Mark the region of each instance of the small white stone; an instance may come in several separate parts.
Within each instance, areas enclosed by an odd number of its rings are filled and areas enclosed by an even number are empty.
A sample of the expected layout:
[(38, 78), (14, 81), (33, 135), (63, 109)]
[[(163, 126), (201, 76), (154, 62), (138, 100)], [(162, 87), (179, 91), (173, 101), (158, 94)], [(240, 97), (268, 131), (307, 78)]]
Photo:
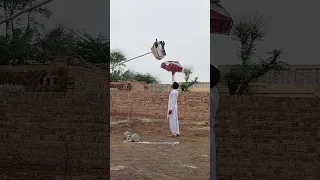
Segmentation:
[(127, 139), (129, 135), (130, 136), (133, 134), (131, 132), (127, 131), (124, 133), (124, 138)]
[(131, 140), (132, 138), (133, 142), (138, 142), (140, 140), (140, 136), (137, 134), (135, 133), (131, 135)]

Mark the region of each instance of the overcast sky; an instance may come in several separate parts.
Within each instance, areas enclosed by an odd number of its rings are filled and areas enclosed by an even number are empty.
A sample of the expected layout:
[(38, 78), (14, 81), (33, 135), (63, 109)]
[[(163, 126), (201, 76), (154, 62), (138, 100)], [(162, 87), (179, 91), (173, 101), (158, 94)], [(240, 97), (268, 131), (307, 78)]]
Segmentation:
[(46, 24), (49, 27), (54, 27), (60, 24), (62, 24), (67, 27), (72, 28), (84, 29), (84, 30), (96, 35), (100, 33), (104, 35), (107, 38), (109, 38), (110, 32), (110, 13), (109, 9), (110, 3), (106, 0), (56, 0), (48, 5), (48, 8), (53, 12), (53, 16), (48, 20), (46, 20)]
[[(191, 66), (194, 71), (194, 76), (198, 76), (200, 81), (209, 82), (210, 69), (209, 65), (210, 61), (210, 11), (209, 9), (210, 1), (206, 0), (163, 0), (159, 1), (149, 0), (110, 0), (111, 11), (110, 28), (111, 49), (121, 49), (129, 59), (140, 55), (149, 52), (152, 45), (156, 39), (165, 41), (167, 56), (161, 61), (155, 59), (152, 54), (143, 57), (132, 61), (127, 64), (127, 68), (139, 72), (147, 73), (148, 72), (158, 77), (164, 83), (171, 83), (171, 74), (159, 67), (162, 61), (178, 61), (184, 66)], [(176, 76), (176, 81), (183, 81), (183, 75), (179, 72)]]
[[(283, 60), (290, 64), (320, 64), (320, 56), (319, 52), (320, 44), (320, 24), (318, 18), (320, 15), (319, 6), (320, 8), (320, 1), (316, 0), (301, 1), (295, 0), (270, 0), (266, 1), (248, 0), (237, 1), (235, 0), (221, 0), (221, 3), (236, 20), (242, 14), (240, 13), (253, 14), (258, 10), (263, 13), (267, 13), (269, 19), (270, 19), (266, 29), (267, 36), (265, 37), (265, 41), (261, 42), (258, 47), (258, 51), (259, 55), (263, 55), (264, 53), (273, 49), (274, 48), (283, 48), (285, 54), (282, 60)], [(211, 35), (211, 63), (218, 64), (234, 64), (240, 62), (236, 55), (236, 47), (234, 41), (229, 38), (229, 37), (221, 35)]]

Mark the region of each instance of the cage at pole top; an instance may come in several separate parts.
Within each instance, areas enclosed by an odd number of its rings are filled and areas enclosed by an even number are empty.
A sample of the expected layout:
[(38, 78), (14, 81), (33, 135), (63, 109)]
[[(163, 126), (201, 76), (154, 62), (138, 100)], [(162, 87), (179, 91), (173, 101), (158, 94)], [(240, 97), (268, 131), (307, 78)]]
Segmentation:
[(165, 42), (163, 41), (158, 41), (156, 38), (156, 40), (153, 44), (151, 48), (152, 53), (154, 57), (158, 60), (162, 60), (166, 55), (165, 46)]

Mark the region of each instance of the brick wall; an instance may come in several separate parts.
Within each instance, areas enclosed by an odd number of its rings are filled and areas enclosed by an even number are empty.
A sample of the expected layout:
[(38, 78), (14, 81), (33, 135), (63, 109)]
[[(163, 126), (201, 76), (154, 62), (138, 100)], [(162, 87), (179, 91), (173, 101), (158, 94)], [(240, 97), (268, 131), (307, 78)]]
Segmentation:
[(0, 84), (21, 85), (25, 87), (26, 91), (33, 92), (60, 92), (67, 91), (68, 71), (65, 66), (0, 66)]
[[(167, 115), (168, 101), (169, 93), (157, 92), (143, 92), (111, 91), (110, 101), (111, 109), (111, 116), (129, 117), (132, 110), (132, 116), (148, 118), (153, 118), (166, 119)], [(209, 121), (209, 109), (210, 111), (209, 93), (179, 93), (178, 103), (179, 115), (179, 119), (184, 120)]]
[[(106, 179), (109, 177), (109, 119), (110, 115), (109, 102), (109, 75), (108, 71), (92, 66), (86, 67), (61, 65), (63, 66), (29, 66), (1, 67), (1, 72), (33, 72), (44, 69), (48, 72), (53, 72), (58, 68), (63, 67), (67, 73), (67, 79), (68, 87), (67, 92), (48, 92), (50, 88), (45, 92), (37, 92), (27, 91), (14, 92), (14, 89), (0, 93), (0, 175), (8, 172), (47, 175), (51, 175), (55, 177), (67, 176), (76, 179), (80, 179), (80, 177), (89, 176), (88, 180), (95, 178)], [(36, 82), (35, 86), (39, 86)]]
[(72, 66), (68, 66), (69, 74), (68, 72), (69, 78), (69, 84), (71, 85), (73, 82), (72, 88), (70, 87), (69, 91), (78, 92), (93, 92), (108, 95), (107, 93), (109, 89), (109, 71), (94, 66), (90, 67)]
[(116, 89), (122, 91), (136, 91), (143, 92), (149, 90), (149, 86), (145, 83), (137, 81), (124, 81), (120, 82), (110, 82), (110, 87), (114, 89)]
[[(90, 92), (101, 93), (105, 95), (108, 91), (109, 85), (109, 71), (93, 65), (84, 67), (80, 66), (67, 65), (61, 64), (51, 65), (53, 66), (45, 65), (16, 66), (0, 66), (0, 84), (4, 84), (23, 85), (30, 92), (61, 92), (66, 91), (71, 92), (81, 92), (85, 93)], [(51, 78), (57, 78), (57, 85), (46, 85), (47, 77), (52, 81), (54, 80)], [(40, 85), (40, 79), (43, 79), (43, 85)]]
[(278, 179), (285, 180), (315, 180), (320, 178), (320, 131), (319, 127), (320, 123), (320, 99), (312, 98), (293, 98), (249, 97), (225, 97), (221, 98), (219, 114), (217, 120), (216, 130), (217, 140), (217, 167), (218, 175), (220, 180), (244, 179), (274, 180)]
[(109, 174), (109, 168), (107, 165), (109, 161), (108, 150), (109, 137), (107, 119), (108, 121), (108, 113), (106, 108), (103, 104), (107, 105), (108, 99), (102, 98), (96, 94), (88, 94), (85, 96), (80, 96), (74, 93), (29, 93), (22, 94), (10, 93), (0, 97), (0, 172), (2, 173), (10, 171), (40, 173), (46, 175), (64, 175), (68, 148), (68, 175), (73, 176), (79, 176), (85, 174), (89, 174), (101, 176)]
[(152, 91), (159, 92), (163, 92), (170, 93), (170, 92), (172, 88), (171, 89), (171, 84), (150, 84), (149, 86), (149, 90)]

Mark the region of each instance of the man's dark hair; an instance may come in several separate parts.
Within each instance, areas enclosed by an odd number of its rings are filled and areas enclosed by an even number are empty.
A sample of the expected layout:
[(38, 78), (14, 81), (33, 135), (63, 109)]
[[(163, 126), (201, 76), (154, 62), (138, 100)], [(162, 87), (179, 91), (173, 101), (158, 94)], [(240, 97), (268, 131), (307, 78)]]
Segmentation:
[(174, 89), (178, 89), (179, 88), (179, 84), (176, 82), (175, 81), (172, 85), (173, 90)]
[(216, 86), (220, 80), (221, 74), (219, 69), (212, 65), (210, 65), (210, 88), (212, 88)]

